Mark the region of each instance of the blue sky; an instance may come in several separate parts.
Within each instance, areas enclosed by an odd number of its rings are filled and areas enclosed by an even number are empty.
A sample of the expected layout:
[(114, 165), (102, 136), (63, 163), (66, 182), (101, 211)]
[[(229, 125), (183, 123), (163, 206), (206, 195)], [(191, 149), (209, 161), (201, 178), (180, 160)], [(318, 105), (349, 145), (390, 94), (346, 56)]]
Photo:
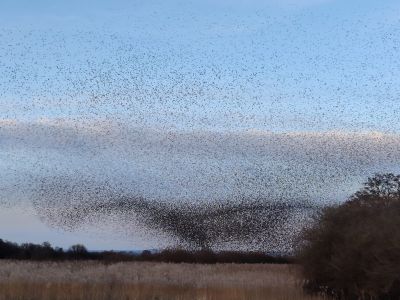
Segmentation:
[[(376, 130), (398, 132), (400, 128), (397, 118), (398, 112), (399, 78), (396, 71), (400, 63), (398, 47), (400, 37), (398, 14), (400, 7), (395, 1), (249, 1), (121, 1), (2, 1), (1, 8), (2, 44), (0, 51), (3, 63), (0, 67), (4, 74), (0, 90), (4, 103), (1, 113), (12, 118), (67, 117), (94, 116), (118, 118), (139, 123), (145, 114), (147, 121), (173, 126), (231, 130), (255, 128), (276, 131)], [(157, 114), (161, 109), (168, 112), (179, 111), (179, 115), (160, 114), (152, 120), (149, 116)], [(10, 70), (15, 72), (16, 80), (10, 80)], [(139, 90), (133, 88), (133, 83), (140, 84)], [(97, 102), (92, 100), (93, 94), (99, 98)]]
[[(296, 195), (316, 201), (342, 201), (374, 172), (400, 172), (398, 164), (400, 149), (400, 75), (400, 4), (396, 1), (279, 0), (106, 1), (2, 0), (0, 4), (0, 170), (5, 176), (0, 182), (0, 199), (15, 217), (1, 225), (0, 235), (18, 239), (49, 240), (65, 245), (75, 237), (32, 221), (37, 219), (30, 204), (34, 187), (43, 179), (60, 176), (78, 185), (80, 180), (89, 176), (100, 185), (107, 181), (118, 187), (156, 198), (205, 200), (230, 197), (238, 191), (250, 195), (278, 197)], [(37, 224), (35, 234), (14, 233), (22, 219)], [(91, 248), (106, 247), (102, 241), (87, 234)], [(143, 247), (152, 247), (154, 240), (136, 237), (135, 241)], [(15, 212), (18, 205), (31, 212), (31, 217)], [(122, 237), (114, 244), (126, 249), (126, 240)], [(320, 176), (330, 176), (330, 183), (321, 185)]]

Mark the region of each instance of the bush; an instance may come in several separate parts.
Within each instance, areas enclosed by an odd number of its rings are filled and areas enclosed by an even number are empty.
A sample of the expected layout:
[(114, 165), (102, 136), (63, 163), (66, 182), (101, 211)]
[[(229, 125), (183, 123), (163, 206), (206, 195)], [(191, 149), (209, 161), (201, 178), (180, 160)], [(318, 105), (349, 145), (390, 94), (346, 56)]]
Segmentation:
[(329, 294), (339, 299), (400, 299), (400, 195), (393, 192), (377, 193), (372, 185), (379, 183), (379, 190), (386, 191), (385, 185), (390, 185), (392, 191), (397, 181), (380, 179), (399, 178), (391, 174), (377, 175), (377, 176), (367, 182), (363, 190), (357, 193), (344, 204), (324, 209), (313, 225), (304, 231), (299, 256), (306, 282), (304, 287), (308, 292)]
[(69, 248), (68, 253), (71, 259), (86, 259), (90, 258), (90, 256), (85, 246), (80, 244), (75, 244), (77, 245), (73, 245)]

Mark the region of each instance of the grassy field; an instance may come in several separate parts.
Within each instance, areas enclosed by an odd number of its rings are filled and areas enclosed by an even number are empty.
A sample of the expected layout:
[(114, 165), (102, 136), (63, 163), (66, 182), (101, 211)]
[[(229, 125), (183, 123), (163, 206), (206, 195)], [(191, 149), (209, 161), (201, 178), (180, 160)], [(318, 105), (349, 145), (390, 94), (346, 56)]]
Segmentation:
[(296, 266), (258, 264), (254, 265), (238, 264), (227, 264), (207, 265), (130, 262), (107, 264), (87, 261), (83, 262), (38, 262), (16, 261), (0, 261), (0, 299), (53, 299), (155, 299), (246, 299), (292, 299), (299, 300), (324, 298), (314, 298), (303, 295)]

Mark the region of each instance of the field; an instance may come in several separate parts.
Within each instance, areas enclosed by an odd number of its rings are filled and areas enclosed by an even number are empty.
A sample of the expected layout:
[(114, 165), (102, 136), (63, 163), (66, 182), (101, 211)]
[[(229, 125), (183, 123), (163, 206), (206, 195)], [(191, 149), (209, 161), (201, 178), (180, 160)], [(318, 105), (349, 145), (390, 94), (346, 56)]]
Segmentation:
[(28, 299), (32, 300), (41, 299), (140, 299), (244, 299), (292, 299), (296, 300), (317, 299), (303, 295), (301, 288), (301, 283), (296, 266), (259, 264), (218, 264), (214, 265), (151, 263), (147, 262), (128, 262), (108, 264), (90, 261), (78, 262), (36, 262), (4, 260), (0, 262), (0, 299)]

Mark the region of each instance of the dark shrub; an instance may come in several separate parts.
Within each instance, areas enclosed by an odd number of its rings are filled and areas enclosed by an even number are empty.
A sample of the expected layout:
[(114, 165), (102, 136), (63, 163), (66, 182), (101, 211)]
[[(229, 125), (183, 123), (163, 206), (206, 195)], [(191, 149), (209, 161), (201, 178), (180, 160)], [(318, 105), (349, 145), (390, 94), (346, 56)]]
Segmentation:
[[(310, 292), (320, 292), (344, 299), (400, 299), (400, 196), (397, 191), (399, 177), (391, 174), (377, 176), (367, 182), (365, 188), (356, 194), (348, 201), (341, 205), (324, 209), (313, 225), (304, 232), (302, 244), (299, 254), (299, 259), (302, 265), (306, 283), (304, 287)], [(380, 187), (375, 190), (374, 185)]]
[(1, 238), (0, 240), (0, 259), (7, 258), (17, 258), (19, 257), (21, 253), (21, 249), (18, 244), (13, 243), (5, 241), (4, 242)]
[(68, 251), (69, 256), (74, 259), (85, 259), (89, 258), (90, 255), (85, 246), (80, 244), (76, 244), (76, 245), (71, 246)]

